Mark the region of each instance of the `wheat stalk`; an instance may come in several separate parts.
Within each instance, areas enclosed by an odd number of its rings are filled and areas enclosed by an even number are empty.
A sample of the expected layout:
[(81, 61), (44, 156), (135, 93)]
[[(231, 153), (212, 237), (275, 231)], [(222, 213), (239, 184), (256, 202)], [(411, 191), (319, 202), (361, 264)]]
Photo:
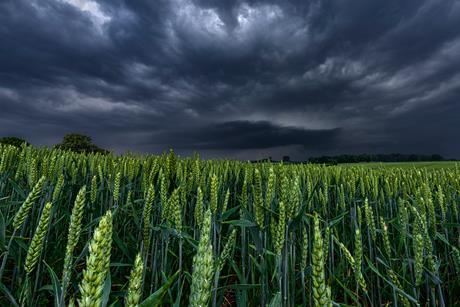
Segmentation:
[(111, 211), (108, 211), (101, 219), (97, 227), (94, 232), (93, 237), (89, 245), (89, 255), (86, 262), (86, 267), (83, 273), (83, 278), (79, 286), (80, 292), (79, 306), (84, 307), (99, 307), (102, 300), (102, 292), (107, 274), (109, 273), (109, 267), (111, 251), (112, 235), (112, 216)]
[(31, 273), (35, 267), (38, 261), (42, 251), (45, 238), (49, 226), (50, 218), (51, 214), (52, 204), (48, 202), (44, 207), (36, 230), (31, 242), (28, 250), (24, 267), (27, 274)]

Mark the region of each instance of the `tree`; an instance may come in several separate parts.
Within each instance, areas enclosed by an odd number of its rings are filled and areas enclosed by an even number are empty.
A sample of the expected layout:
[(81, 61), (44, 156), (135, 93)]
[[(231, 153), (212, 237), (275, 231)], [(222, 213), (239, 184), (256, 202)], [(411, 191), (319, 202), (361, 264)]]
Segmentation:
[(21, 147), (24, 143), (26, 145), (30, 145), (26, 140), (16, 137), (4, 137), (0, 138), (0, 144), (5, 145), (9, 145), (17, 147)]
[(91, 137), (84, 135), (76, 133), (66, 134), (63, 138), (62, 143), (55, 145), (55, 148), (59, 148), (57, 149), (72, 151), (80, 153), (101, 153), (105, 154), (109, 152), (103, 149), (92, 143)]

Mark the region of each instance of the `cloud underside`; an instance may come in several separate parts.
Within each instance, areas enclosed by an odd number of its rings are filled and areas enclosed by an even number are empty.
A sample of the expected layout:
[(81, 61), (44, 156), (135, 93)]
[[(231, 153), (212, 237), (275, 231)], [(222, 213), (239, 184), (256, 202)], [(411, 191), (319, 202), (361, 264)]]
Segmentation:
[(171, 137), (175, 140), (177, 148), (190, 148), (220, 150), (233, 149), (233, 150), (246, 149), (265, 149), (275, 147), (295, 145), (297, 146), (316, 147), (331, 143), (339, 131), (337, 129), (321, 130), (308, 130), (296, 128), (276, 126), (268, 122), (233, 121), (224, 123), (212, 124), (189, 131), (171, 131), (162, 135), (154, 135), (152, 142), (161, 142), (166, 145), (170, 143), (169, 138)]
[(124, 151), (158, 152), (173, 147), (184, 153), (199, 151), (210, 156), (219, 155), (241, 158), (255, 158), (288, 154), (300, 159), (312, 154), (332, 154), (350, 152), (397, 152), (438, 153), (454, 157), (460, 156), (459, 133), (460, 53), (460, 5), (458, 1), (443, 0), (409, 1), (356, 1), (351, 4), (334, 1), (215, 1), (173, 0), (167, 1), (8, 0), (0, 2), (0, 107), (0, 133), (27, 137), (35, 145), (48, 145), (58, 141), (65, 132), (78, 131), (92, 135), (96, 143), (119, 152)]

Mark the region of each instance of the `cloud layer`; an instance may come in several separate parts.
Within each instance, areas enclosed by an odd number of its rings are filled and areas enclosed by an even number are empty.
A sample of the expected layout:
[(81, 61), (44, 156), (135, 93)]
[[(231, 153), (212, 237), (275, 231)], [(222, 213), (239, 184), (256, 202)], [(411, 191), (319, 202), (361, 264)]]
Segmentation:
[(97, 144), (118, 151), (159, 152), (172, 147), (185, 155), (197, 150), (205, 156), (223, 156), (243, 159), (287, 155), (300, 160), (310, 155), (367, 152), (439, 153), (449, 157), (460, 157), (460, 103), (460, 2), (452, 0), (329, 1), (281, 1), (141, 0), (136, 1), (106, 0), (5, 0), (0, 2), (0, 135), (20, 135), (39, 146), (57, 143), (65, 132), (77, 131), (91, 135)]

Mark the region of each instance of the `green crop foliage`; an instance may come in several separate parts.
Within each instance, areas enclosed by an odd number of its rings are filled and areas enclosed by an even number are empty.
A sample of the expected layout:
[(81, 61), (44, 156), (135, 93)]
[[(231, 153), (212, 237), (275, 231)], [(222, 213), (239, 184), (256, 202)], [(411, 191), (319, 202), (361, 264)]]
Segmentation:
[(312, 306), (316, 305), (373, 306), (411, 306), (458, 305), (460, 301), (460, 164), (451, 164), (447, 167), (404, 166), (379, 164), (331, 166), (288, 163), (284, 164), (265, 162), (256, 163), (228, 160), (202, 160), (199, 156), (179, 157), (172, 151), (159, 155), (81, 153), (27, 146), (15, 147), (0, 144), (0, 306), (20, 305), (33, 306), (262, 306)]

